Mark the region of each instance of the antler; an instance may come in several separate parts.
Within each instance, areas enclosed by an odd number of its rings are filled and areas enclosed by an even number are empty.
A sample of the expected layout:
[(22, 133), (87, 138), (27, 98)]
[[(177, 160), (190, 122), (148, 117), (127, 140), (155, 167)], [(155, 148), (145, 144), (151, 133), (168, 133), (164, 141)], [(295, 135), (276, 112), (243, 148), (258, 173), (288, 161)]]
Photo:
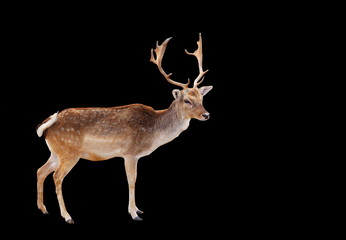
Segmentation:
[[(167, 44), (171, 38), (172, 37), (168, 38), (160, 45), (159, 45), (157, 40), (156, 45), (156, 47), (154, 51), (152, 48), (151, 51), (151, 56), (150, 61), (157, 65), (159, 70), (168, 82), (172, 84), (183, 88), (184, 89), (188, 88), (188, 86), (190, 82), (190, 80), (187, 81), (189, 82), (185, 84), (177, 82), (171, 79), (170, 78), (170, 77), (172, 73), (168, 74), (166, 74), (161, 65), (162, 64), (162, 60)], [(155, 51), (156, 57), (155, 59), (153, 52)]]
[(199, 33), (199, 41), (197, 41), (198, 48), (192, 53), (188, 52), (185, 48), (185, 52), (189, 55), (193, 55), (197, 58), (199, 70), (199, 74), (195, 80), (194, 81), (194, 86), (192, 87), (196, 88), (199, 84), (201, 84), (204, 79), (203, 75), (209, 70), (203, 71), (202, 64), (202, 60), (203, 56), (202, 51), (202, 40), (201, 33)]

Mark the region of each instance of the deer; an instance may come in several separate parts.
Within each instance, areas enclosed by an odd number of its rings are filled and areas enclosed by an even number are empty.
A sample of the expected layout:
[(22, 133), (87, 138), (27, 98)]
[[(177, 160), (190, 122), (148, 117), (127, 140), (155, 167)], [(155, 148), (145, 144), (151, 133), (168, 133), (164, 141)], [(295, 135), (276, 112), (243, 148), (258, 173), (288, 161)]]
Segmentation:
[(173, 140), (188, 128), (191, 119), (196, 119), (202, 121), (208, 120), (210, 115), (203, 106), (203, 97), (214, 87), (210, 86), (199, 87), (203, 80), (208, 70), (203, 71), (202, 62), (203, 57), (202, 50), (202, 37), (200, 32), (197, 44), (197, 49), (193, 52), (185, 51), (188, 55), (192, 55), (197, 59), (199, 72), (193, 83), (193, 87), (189, 87), (190, 79), (185, 84), (171, 79), (172, 73), (167, 74), (162, 67), (162, 60), (168, 43), (172, 37), (167, 38), (160, 46), (157, 40), (155, 49), (151, 49), (150, 61), (156, 65), (159, 71), (169, 83), (181, 88), (172, 90), (174, 99), (167, 109), (155, 110), (151, 107), (141, 104), (134, 104), (112, 107), (89, 107), (67, 108), (51, 115), (36, 127), (36, 132), (39, 137), (43, 136), (50, 153), (50, 157), (37, 171), (37, 207), (44, 214), (48, 214), (43, 199), (43, 187), (46, 177), (53, 172), (54, 185), (61, 215), (66, 222), (70, 224), (75, 223), (66, 208), (63, 196), (62, 187), (63, 180), (80, 159), (95, 161), (101, 161), (116, 158), (123, 158), (125, 167), (128, 189), (128, 213), (135, 222), (143, 220), (139, 216), (144, 212), (136, 207), (135, 194), (135, 186), (137, 175), (137, 163), (140, 158), (149, 155), (159, 147)]

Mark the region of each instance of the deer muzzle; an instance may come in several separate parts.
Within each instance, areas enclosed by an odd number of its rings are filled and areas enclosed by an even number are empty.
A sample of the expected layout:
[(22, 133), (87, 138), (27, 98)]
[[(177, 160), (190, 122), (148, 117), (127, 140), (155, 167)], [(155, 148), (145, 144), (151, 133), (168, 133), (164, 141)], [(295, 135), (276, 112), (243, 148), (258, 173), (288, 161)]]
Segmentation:
[(210, 118), (210, 114), (208, 112), (204, 112), (206, 113), (201, 114), (202, 120), (204, 120), (204, 121), (209, 119)]

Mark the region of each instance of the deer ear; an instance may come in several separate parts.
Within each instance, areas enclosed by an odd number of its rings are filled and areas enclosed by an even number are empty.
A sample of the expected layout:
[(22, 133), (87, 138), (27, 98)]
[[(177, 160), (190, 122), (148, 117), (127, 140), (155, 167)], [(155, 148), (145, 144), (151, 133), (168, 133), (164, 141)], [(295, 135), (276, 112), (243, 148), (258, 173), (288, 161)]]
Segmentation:
[(207, 94), (213, 87), (214, 86), (204, 86), (200, 88), (199, 89), (199, 90), (202, 95), (203, 96)]
[(175, 88), (172, 92), (173, 95), (175, 99), (178, 99), (179, 98), (181, 93), (180, 94), (180, 90), (176, 89)]

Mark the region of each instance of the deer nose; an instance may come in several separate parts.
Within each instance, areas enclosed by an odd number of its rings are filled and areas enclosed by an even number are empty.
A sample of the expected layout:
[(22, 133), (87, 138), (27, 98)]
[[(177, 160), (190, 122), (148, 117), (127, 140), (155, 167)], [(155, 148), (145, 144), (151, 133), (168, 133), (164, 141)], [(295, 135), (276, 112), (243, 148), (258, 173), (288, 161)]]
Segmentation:
[(205, 120), (208, 120), (210, 118), (210, 114), (207, 112), (205, 113), (203, 113), (202, 116)]

